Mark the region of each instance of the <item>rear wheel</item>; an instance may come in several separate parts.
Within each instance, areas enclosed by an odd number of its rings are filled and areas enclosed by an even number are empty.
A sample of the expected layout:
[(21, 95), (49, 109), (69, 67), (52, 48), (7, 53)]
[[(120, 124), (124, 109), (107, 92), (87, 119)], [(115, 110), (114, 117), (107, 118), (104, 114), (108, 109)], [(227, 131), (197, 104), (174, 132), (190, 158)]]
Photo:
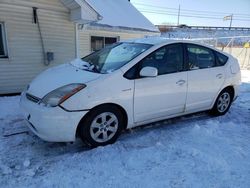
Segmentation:
[(224, 115), (229, 109), (231, 105), (233, 97), (233, 95), (230, 89), (224, 89), (219, 95), (217, 98), (215, 103), (214, 106), (211, 111), (213, 115)]
[(92, 147), (103, 146), (109, 144), (111, 144), (115, 142), (119, 136), (124, 126), (123, 116), (120, 110), (115, 106), (109, 105), (105, 105), (97, 108), (91, 111), (88, 115), (80, 124), (79, 130), (79, 134), (82, 140)]

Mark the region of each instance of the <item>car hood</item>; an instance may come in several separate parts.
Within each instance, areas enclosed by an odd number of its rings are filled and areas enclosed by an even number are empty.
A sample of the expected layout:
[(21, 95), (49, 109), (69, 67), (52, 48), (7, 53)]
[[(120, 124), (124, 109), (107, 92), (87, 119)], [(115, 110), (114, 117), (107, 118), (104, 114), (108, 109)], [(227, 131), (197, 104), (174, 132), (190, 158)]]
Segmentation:
[[(72, 62), (67, 64), (65, 64), (48, 69), (39, 75), (32, 81), (28, 87), (27, 92), (28, 93), (37, 97), (42, 98), (47, 94), (52, 91), (58, 88), (69, 84), (76, 83), (87, 83), (94, 80), (98, 79), (102, 74), (92, 72), (82, 69), (81, 67), (76, 65), (73, 60), (73, 64)], [(79, 59), (77, 63), (79, 65)]]

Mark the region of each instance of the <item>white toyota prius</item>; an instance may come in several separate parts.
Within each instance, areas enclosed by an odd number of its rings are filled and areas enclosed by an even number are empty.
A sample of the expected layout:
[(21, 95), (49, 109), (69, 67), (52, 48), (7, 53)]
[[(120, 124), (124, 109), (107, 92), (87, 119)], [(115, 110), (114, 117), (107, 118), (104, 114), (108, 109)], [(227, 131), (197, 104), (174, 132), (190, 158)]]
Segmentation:
[(196, 112), (209, 110), (215, 115), (223, 115), (229, 110), (231, 103), (237, 98), (240, 81), (240, 68), (237, 60), (230, 55), (211, 47), (187, 41), (175, 40), (169, 40), (162, 38), (143, 38), (114, 44), (80, 59), (73, 60), (72, 62), (48, 69), (36, 77), (22, 94), (20, 104), (28, 123), (27, 124), (32, 131), (41, 138), (47, 141), (60, 142), (72, 142), (79, 136), (84, 142), (93, 147), (107, 145), (115, 142), (122, 130), (156, 121)]

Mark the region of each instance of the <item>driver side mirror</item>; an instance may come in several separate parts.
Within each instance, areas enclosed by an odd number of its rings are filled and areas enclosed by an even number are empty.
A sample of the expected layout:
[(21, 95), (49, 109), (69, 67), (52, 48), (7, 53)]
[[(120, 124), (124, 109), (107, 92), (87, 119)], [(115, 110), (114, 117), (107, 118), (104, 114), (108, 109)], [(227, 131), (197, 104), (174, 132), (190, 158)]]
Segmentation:
[(149, 66), (142, 68), (140, 72), (140, 76), (143, 77), (156, 77), (158, 74), (158, 69), (154, 67), (150, 67)]

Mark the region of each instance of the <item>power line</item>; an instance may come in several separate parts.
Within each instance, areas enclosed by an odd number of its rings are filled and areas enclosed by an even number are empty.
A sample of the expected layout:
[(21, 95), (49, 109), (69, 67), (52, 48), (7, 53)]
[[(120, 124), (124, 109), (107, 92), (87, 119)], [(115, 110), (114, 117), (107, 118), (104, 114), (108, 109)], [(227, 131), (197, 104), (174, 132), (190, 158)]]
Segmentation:
[[(158, 10), (144, 9), (144, 8), (139, 10), (144, 11), (158, 12), (170, 14), (175, 14), (178, 12), (174, 11), (170, 11)], [(193, 14), (189, 13), (186, 13), (182, 11), (181, 12), (182, 16), (184, 14), (188, 14), (200, 16), (209, 16), (214, 17), (214, 16), (221, 19), (223, 17), (225, 16), (223, 16), (219, 17), (214, 15), (209, 15), (198, 13), (191, 13)]]
[[(222, 18), (220, 17), (202, 16), (198, 16), (187, 14), (180, 14), (181, 17), (187, 17), (200, 18), (213, 19), (222, 20)], [(161, 11), (157, 11), (156, 13), (156, 11), (144, 10), (140, 10), (141, 12), (150, 13), (156, 14), (167, 15), (178, 16), (178, 14), (176, 13), (170, 13)], [(250, 21), (250, 19), (235, 19), (233, 20), (244, 21)]]
[[(214, 16), (218, 15), (216, 16), (224, 16), (228, 14), (228, 15), (233, 13), (220, 12), (208, 11), (195, 10), (187, 9), (181, 9), (182, 12), (192, 12), (192, 13), (196, 12), (198, 15), (198, 13), (202, 14), (206, 15), (204, 14), (209, 14)], [(173, 8), (162, 6), (158, 6), (152, 5), (141, 3), (134, 3), (132, 4), (148, 7), (166, 10), (173, 10), (178, 11), (178, 9), (177, 8)], [(245, 17), (250, 17), (250, 14), (233, 14), (238, 17), (242, 17), (247, 18)]]
[[(204, 12), (208, 13), (219, 14), (223, 15), (227, 14), (231, 14), (233, 13), (223, 12), (205, 11), (200, 10), (186, 9), (182, 9), (182, 11), (197, 12), (206, 13)], [(178, 10), (178, 8), (171, 8), (163, 6), (157, 6), (148, 4), (140, 3), (132, 3), (134, 4), (143, 5), (141, 6), (155, 7), (161, 9), (167, 9)], [(236, 14), (234, 15), (239, 15), (250, 16), (250, 14)]]

